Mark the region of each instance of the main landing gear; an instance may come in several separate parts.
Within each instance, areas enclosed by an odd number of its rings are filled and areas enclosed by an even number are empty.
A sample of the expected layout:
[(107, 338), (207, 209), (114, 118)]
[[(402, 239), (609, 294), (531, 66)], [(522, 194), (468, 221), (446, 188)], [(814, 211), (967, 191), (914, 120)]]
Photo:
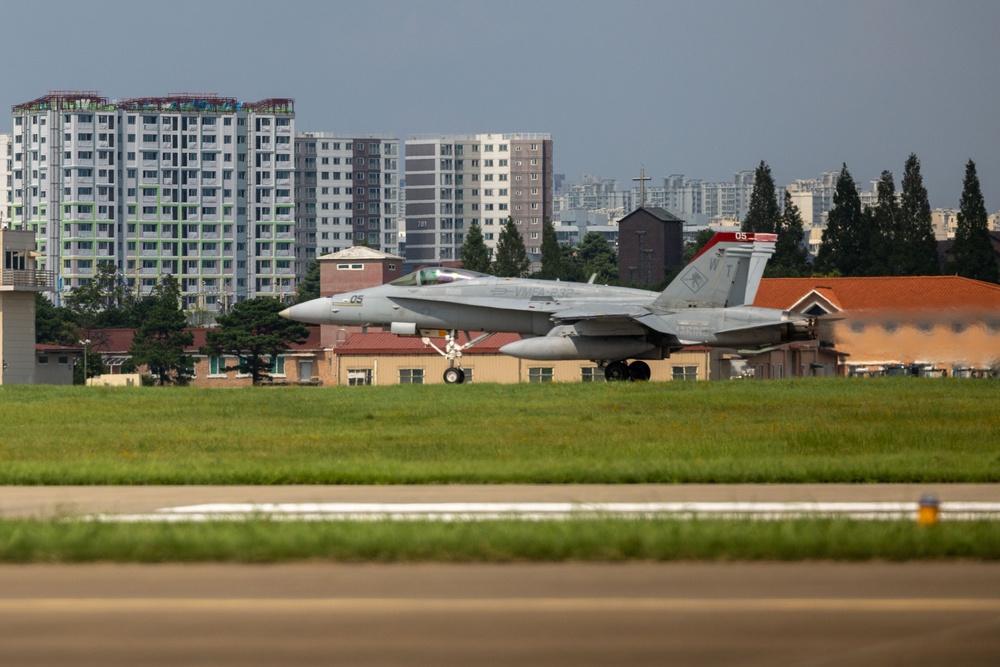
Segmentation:
[(444, 350), (433, 344), (429, 338), (422, 338), (423, 343), (431, 347), (449, 361), (449, 366), (443, 374), (445, 384), (463, 384), (466, 377), (465, 371), (461, 368), (461, 357), (463, 351), (493, 335), (492, 333), (485, 333), (471, 340), (466, 333), (468, 341), (464, 344), (456, 343), (457, 331), (451, 329), (445, 336), (446, 344)]
[(609, 362), (605, 367), (604, 374), (606, 381), (648, 381), (651, 376), (651, 370), (648, 364), (642, 361), (635, 361), (628, 363), (623, 360)]

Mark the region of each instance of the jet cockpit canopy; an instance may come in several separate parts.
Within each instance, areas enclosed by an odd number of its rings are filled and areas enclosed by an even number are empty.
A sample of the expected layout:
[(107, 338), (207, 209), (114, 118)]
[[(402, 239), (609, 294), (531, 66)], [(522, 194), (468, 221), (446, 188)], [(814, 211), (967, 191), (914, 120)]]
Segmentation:
[(427, 267), (413, 272), (395, 280), (390, 283), (395, 286), (424, 286), (446, 284), (464, 280), (488, 277), (487, 274), (458, 268), (444, 267)]

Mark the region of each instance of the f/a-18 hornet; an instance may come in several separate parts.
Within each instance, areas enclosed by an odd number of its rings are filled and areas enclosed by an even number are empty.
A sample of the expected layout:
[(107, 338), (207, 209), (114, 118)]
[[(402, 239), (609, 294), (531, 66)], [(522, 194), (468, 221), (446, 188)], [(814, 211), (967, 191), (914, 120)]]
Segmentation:
[[(445, 349), (435, 348), (451, 362), (443, 377), (446, 383), (462, 383), (466, 377), (461, 365), (461, 351), (500, 331), (520, 334), (522, 339), (500, 347), (500, 353), (531, 360), (591, 360), (603, 367), (606, 380), (648, 380), (651, 368), (642, 360), (660, 360), (687, 345), (703, 345), (728, 348), (748, 348), (816, 338), (816, 319), (806, 314), (751, 306), (768, 259), (774, 252), (776, 234), (719, 232), (661, 293), (631, 288), (582, 283), (496, 277), (459, 268), (426, 267), (386, 284), (296, 304), (281, 312), (282, 317), (306, 323), (389, 327), (396, 335), (446, 338)], [(460, 346), (455, 339), (459, 331), (487, 332)]]

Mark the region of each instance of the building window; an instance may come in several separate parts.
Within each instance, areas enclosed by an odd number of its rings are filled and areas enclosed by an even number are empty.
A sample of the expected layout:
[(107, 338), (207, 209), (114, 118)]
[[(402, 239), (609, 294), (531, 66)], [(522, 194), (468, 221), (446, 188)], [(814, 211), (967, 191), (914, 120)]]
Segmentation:
[(209, 376), (225, 376), (226, 374), (225, 361), (223, 357), (211, 356), (209, 359)]
[(528, 369), (528, 381), (534, 383), (549, 383), (553, 381), (553, 367), (533, 367)]
[(285, 356), (278, 356), (273, 359), (269, 372), (271, 375), (284, 376), (285, 374)]
[(581, 382), (599, 382), (605, 380), (603, 367), (593, 366), (590, 366), (581, 368)]
[(353, 386), (372, 385), (373, 373), (372, 369), (348, 369), (347, 373), (348, 377), (348, 385)]
[(399, 370), (399, 384), (423, 384), (424, 374), (424, 370), (419, 368), (406, 369), (404, 368)]
[(672, 366), (672, 380), (697, 380), (697, 366)]

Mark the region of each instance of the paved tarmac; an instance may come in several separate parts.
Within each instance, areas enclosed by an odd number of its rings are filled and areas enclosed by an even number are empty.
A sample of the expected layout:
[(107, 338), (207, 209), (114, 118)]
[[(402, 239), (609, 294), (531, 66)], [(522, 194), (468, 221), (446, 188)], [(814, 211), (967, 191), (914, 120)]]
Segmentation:
[(376, 503), (523, 502), (718, 502), (726, 501), (787, 502), (802, 501), (845, 502), (880, 501), (917, 502), (924, 493), (933, 493), (941, 501), (1000, 501), (1000, 484), (878, 484), (670, 485), (474, 485), (356, 486), (0, 486), (0, 517), (11, 518), (64, 516), (84, 514), (143, 514), (163, 508), (209, 503), (323, 503), (346, 502)]
[[(797, 665), (1000, 665), (1000, 564), (967, 562), (873, 563), (806, 563), (448, 564), (363, 564), (307, 563), (260, 566), (225, 564), (169, 565), (0, 565), (0, 666), (120, 665), (503, 665)], [(427, 502), (915, 501), (930, 491), (943, 501), (998, 501), (1000, 485), (731, 485), (497, 486), (73, 487), (0, 487), (0, 517), (46, 517), (101, 513), (142, 513), (196, 503)]]
[(206, 665), (557, 665), (729, 665), (965, 665), (1000, 665), (1000, 565), (979, 563), (847, 564), (817, 563), (773, 563), (571, 564), (451, 565), (298, 564), (267, 566), (223, 565), (57, 565), (0, 566), (0, 664), (7, 666)]

